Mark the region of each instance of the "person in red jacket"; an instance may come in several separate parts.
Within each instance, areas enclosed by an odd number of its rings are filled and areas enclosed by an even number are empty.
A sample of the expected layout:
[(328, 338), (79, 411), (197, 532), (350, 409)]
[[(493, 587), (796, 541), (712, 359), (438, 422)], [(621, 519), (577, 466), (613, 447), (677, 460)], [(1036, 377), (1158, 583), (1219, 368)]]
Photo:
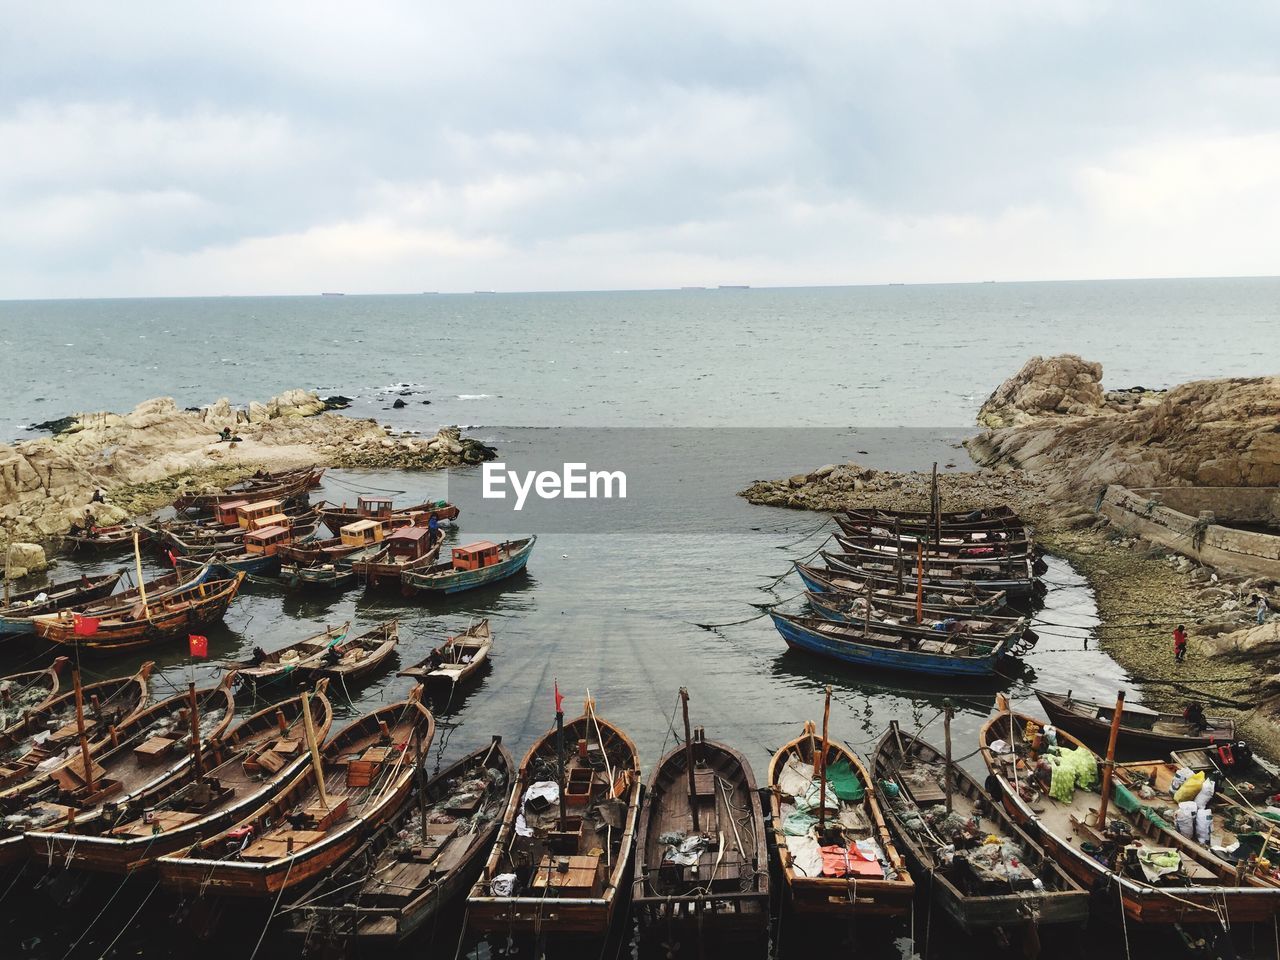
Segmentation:
[(1184, 661), (1187, 648), (1188, 639), (1183, 625), (1178, 625), (1173, 634), (1173, 641), (1175, 661), (1180, 663)]

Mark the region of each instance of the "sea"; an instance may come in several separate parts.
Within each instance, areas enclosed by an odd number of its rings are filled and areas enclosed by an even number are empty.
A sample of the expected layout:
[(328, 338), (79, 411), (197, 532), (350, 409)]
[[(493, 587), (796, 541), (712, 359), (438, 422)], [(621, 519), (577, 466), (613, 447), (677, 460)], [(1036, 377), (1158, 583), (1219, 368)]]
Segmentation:
[[(692, 723), (744, 752), (761, 781), (771, 753), (821, 715), (831, 686), (831, 734), (868, 756), (891, 722), (940, 742), (944, 700), (954, 704), (954, 753), (981, 776), (975, 734), (1001, 692), (1035, 713), (1034, 687), (1142, 699), (1133, 678), (1097, 648), (1095, 599), (1081, 575), (1051, 556), (1043, 606), (1034, 613), (1039, 642), (1021, 669), (993, 683), (972, 685), (874, 675), (787, 652), (763, 607), (803, 608), (791, 563), (816, 553), (832, 528), (823, 514), (751, 505), (736, 495), (747, 483), (850, 460), (882, 470), (957, 470), (971, 466), (962, 446), (984, 397), (1031, 356), (1073, 352), (1102, 363), (1106, 386), (1159, 388), (1202, 377), (1274, 374), (1280, 279), (1266, 278), (781, 289), (0, 302), (0, 435), (12, 440), (44, 435), (32, 425), (81, 411), (124, 410), (157, 395), (194, 408), (227, 397), (242, 405), (298, 386), (351, 399), (350, 412), (407, 432), (460, 424), (515, 466), (578, 452), (594, 464), (631, 466), (648, 487), (623, 504), (595, 504), (577, 528), (571, 503), (554, 515), (465, 511), (448, 535), (451, 544), (538, 534), (526, 573), (500, 585), (435, 603), (364, 591), (299, 597), (269, 583), (250, 583), (209, 638), (209, 658), (193, 662), (183, 646), (84, 660), (86, 679), (119, 675), (156, 660), (156, 698), (217, 678), (229, 663), (349, 621), (354, 632), (395, 617), (400, 621), (399, 668), (415, 662), (448, 635), (488, 617), (496, 637), (491, 667), (475, 685), (436, 705), (439, 727), (428, 762), (437, 769), (499, 735), (517, 758), (552, 726), (557, 685), (572, 715), (587, 696), (637, 743), (645, 776), (678, 741), (677, 692), (688, 689)], [(266, 904), (232, 903), (212, 930), (193, 931), (188, 912), (144, 873), (109, 881), (31, 862), (0, 877), (0, 957), (295, 957), (303, 951)], [(966, 938), (922, 895), (911, 917), (886, 923), (816, 924), (783, 911), (757, 955), (779, 958), (829, 951), (872, 957), (987, 957), (1007, 949), (989, 937)], [(499, 942), (469, 936), (458, 904), (396, 954), (404, 957), (692, 956), (715, 945), (640, 944), (624, 907), (607, 942)], [(445, 497), (478, 479), (474, 469), (445, 473), (331, 469), (313, 499), (352, 503), (359, 494), (383, 493), (405, 503)], [(1122, 928), (1113, 916), (1069, 935), (1041, 937), (1045, 956), (1181, 955), (1182, 938)], [(339, 725), (406, 694), (411, 684), (393, 669), (357, 689), (331, 690)], [(0, 648), (0, 675), (32, 669), (53, 656), (36, 643)], [(54, 577), (117, 568), (127, 557), (60, 560)], [(1274, 956), (1266, 941), (1236, 937), (1242, 956)], [(245, 712), (261, 707), (243, 687), (237, 705)], [(147, 572), (161, 572), (160, 557), (146, 555)]]

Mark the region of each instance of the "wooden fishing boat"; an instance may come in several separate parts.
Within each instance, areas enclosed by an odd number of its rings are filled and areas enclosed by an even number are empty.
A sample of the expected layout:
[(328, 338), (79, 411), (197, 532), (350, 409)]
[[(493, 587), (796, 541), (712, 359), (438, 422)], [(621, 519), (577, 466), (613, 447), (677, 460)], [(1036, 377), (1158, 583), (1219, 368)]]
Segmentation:
[(507, 541), (499, 544), (483, 541), (452, 549), (452, 561), (433, 566), (406, 571), (401, 578), (405, 591), (414, 594), (426, 593), (450, 594), (488, 585), (512, 576), (524, 569), (536, 541), (536, 535), (526, 539)]
[(115, 730), (110, 741), (94, 752), (85, 745), (89, 768), (87, 775), (84, 756), (73, 749), (71, 758), (51, 774), (49, 788), (37, 791), (23, 808), (3, 819), (7, 837), (34, 831), (57, 831), (73, 823), (101, 817), (115, 818), (121, 806), (149, 788), (172, 777), (188, 775), (196, 752), (193, 746), (193, 730), (198, 730), (195, 744), (220, 737), (234, 719), (235, 703), (231, 690), (232, 676), (227, 674), (217, 686), (201, 690), (192, 688), (146, 708)]
[(60, 656), (47, 668), (0, 677), (0, 731), (6, 730), (28, 713), (41, 711), (58, 696), (60, 687), (60, 674), (70, 659)]
[(957, 678), (990, 678), (998, 675), (1001, 661), (1018, 657), (1025, 649), (1020, 637), (989, 640), (956, 636), (940, 632), (933, 636), (922, 633), (894, 632), (873, 623), (869, 630), (863, 624), (844, 624), (817, 617), (799, 617), (774, 610), (769, 612), (776, 628), (790, 648), (856, 666)]
[[(1040, 581), (1031, 575), (1029, 563), (1025, 564), (1026, 572), (1005, 573), (991, 564), (971, 564), (939, 565), (939, 561), (925, 558), (921, 576), (907, 564), (904, 574), (907, 583), (913, 578), (923, 582), (924, 590), (961, 591), (973, 588), (990, 591), (1002, 591), (1012, 597), (1027, 597), (1044, 593), (1044, 588)], [(829, 567), (841, 573), (893, 582), (897, 575), (897, 565), (893, 558), (876, 559), (856, 554), (842, 554), (819, 551)]]
[(0, 636), (13, 635), (32, 635), (35, 631), (31, 617), (54, 612), (98, 600), (110, 595), (123, 576), (122, 572), (92, 577), (83, 576), (78, 579), (9, 595), (7, 604), (0, 606)]
[(347, 560), (359, 581), (364, 583), (367, 589), (376, 589), (380, 587), (401, 588), (404, 576), (413, 570), (429, 568), (438, 557), (443, 537), (439, 537), (432, 543), (430, 530), (426, 527), (411, 526), (401, 528), (390, 533), (383, 542), (381, 548), (371, 556), (353, 554)]
[(26, 842), (38, 858), (96, 872), (131, 874), (151, 865), (161, 856), (191, 847), (202, 838), (217, 835), (257, 810), (297, 779), (310, 762), (303, 717), (304, 702), (317, 738), (323, 740), (332, 725), (332, 708), (321, 682), (313, 694), (302, 694), (265, 708), (240, 721), (225, 737), (212, 737), (202, 747), (199, 769), (181, 770), (93, 816), (81, 817), (57, 829), (27, 832)]
[(272, 522), (249, 529), (232, 529), (218, 534), (202, 535), (198, 537), (182, 536), (166, 531), (164, 536), (166, 546), (173, 555), (189, 563), (197, 563), (224, 555), (251, 552), (243, 550), (255, 535), (260, 536), (267, 529), (283, 528), (289, 531), (287, 537), (277, 536), (277, 540), (301, 543), (307, 542), (315, 537), (320, 525), (319, 517), (313, 512), (294, 521), (285, 514), (277, 514), (267, 518)]
[[(1106, 830), (1098, 827), (1100, 796), (1091, 790), (1073, 788), (1068, 799), (1059, 799), (1044, 790), (1026, 736), (1039, 743), (1045, 739), (1044, 722), (1009, 710), (1004, 696), (997, 697), (998, 712), (984, 723), (979, 736), (981, 751), (1009, 812), (1077, 882), (1087, 889), (1118, 897), (1125, 918), (1143, 924), (1270, 922), (1280, 910), (1280, 888), (1248, 881), (1248, 886), (1225, 880), (1194, 851), (1178, 850), (1144, 836), (1139, 813), (1124, 810), (1123, 796), (1116, 796), (1119, 780), (1113, 781)], [(1058, 747), (1080, 752), (1078, 756), (1098, 762), (1096, 754), (1065, 730), (1056, 731)]]
[(913, 880), (889, 833), (871, 781), (860, 759), (843, 743), (820, 736), (812, 722), (807, 722), (801, 735), (783, 746), (772, 758), (768, 773), (773, 836), (786, 888), (796, 913), (846, 917), (903, 915), (910, 910), (914, 892)]
[(162, 886), (186, 894), (266, 898), (281, 897), (328, 874), (365, 840), (402, 809), (434, 734), (435, 720), (419, 700), (420, 686), (405, 701), (380, 708), (356, 720), (320, 748), (311, 747), (311, 765), (278, 795), (230, 829), (157, 861)]
[(232, 541), (248, 530), (271, 524), (266, 521), (282, 516), (294, 525), (315, 517), (317, 509), (305, 504), (289, 504), (276, 500), (258, 502), (243, 500), (223, 504), (217, 507), (212, 516), (198, 519), (171, 519), (148, 528), (161, 544), (170, 544), (178, 540), (190, 541), (197, 544)]
[(486, 617), (457, 635), (449, 637), (425, 658), (407, 669), (400, 671), (397, 675), (410, 677), (425, 685), (428, 690), (437, 685), (451, 689), (474, 678), (487, 664), (493, 641), (489, 621)]
[[(937, 903), (967, 933), (996, 926), (1010, 933), (1014, 928), (1086, 923), (1089, 915), (1089, 896), (1004, 809), (998, 796), (991, 797), (959, 763), (952, 762), (949, 793), (946, 754), (913, 736), (900, 732), (895, 723), (879, 742), (872, 767), (880, 792), (882, 809), (914, 876), (931, 876), (930, 888)], [(890, 796), (886, 783), (896, 786), (899, 795)]]
[(1016, 511), (1004, 504), (994, 507), (960, 511), (944, 511), (939, 514), (928, 511), (911, 511), (882, 509), (848, 510), (843, 512), (843, 517), (855, 522), (859, 521), (885, 525), (891, 528), (897, 523), (901, 530), (925, 528), (933, 529), (940, 525), (945, 532), (949, 530), (999, 529), (1024, 526)]
[(142, 598), (144, 594), (149, 602), (154, 602), (197, 584), (209, 581), (213, 576), (214, 572), (211, 566), (206, 565), (194, 569), (167, 573), (144, 582), (142, 589), (135, 586), (120, 592), (107, 595), (99, 599), (63, 608), (85, 616), (100, 617), (121, 615), (129, 612), (136, 617), (142, 615)]
[(399, 640), (398, 618), (385, 622), (355, 637), (341, 640), (329, 646), (317, 657), (304, 662), (299, 668), (303, 675), (310, 678), (325, 677), (342, 685), (344, 690), (365, 680), (390, 664)]
[(302, 665), (322, 657), (329, 648), (345, 639), (350, 627), (350, 620), (336, 627), (326, 627), (321, 632), (271, 652), (256, 647), (250, 657), (234, 666), (241, 681), (259, 687), (286, 679), (297, 679), (297, 671)]
[(700, 727), (689, 738), (662, 758), (649, 783), (640, 815), (632, 908), (644, 932), (660, 936), (693, 935), (709, 943), (744, 940), (756, 941), (767, 934), (770, 916), (769, 866), (763, 807), (749, 763), (737, 750), (707, 739)]
[(1249, 806), (1275, 807), (1272, 798), (1280, 795), (1280, 776), (1271, 767), (1263, 765), (1253, 754), (1252, 748), (1245, 740), (1232, 743), (1222, 743), (1207, 747), (1177, 750), (1170, 753), (1170, 759), (1178, 766), (1217, 777), (1220, 795), (1227, 796)]
[(383, 550), (382, 543), (387, 528), (382, 522), (374, 520), (359, 520), (341, 527), (339, 536), (331, 540), (287, 545), (280, 550), (282, 561), (279, 577), (287, 587), (295, 589), (330, 589), (350, 586), (358, 580), (353, 564), (371, 561)]
[(353, 569), (335, 564), (324, 564), (313, 566), (306, 566), (282, 562), (278, 578), (285, 587), (292, 590), (317, 590), (344, 589), (357, 584), (357, 576)]
[[(868, 587), (878, 602), (909, 606), (913, 613), (917, 600), (917, 586), (905, 573), (901, 585), (893, 578), (854, 576), (843, 572), (796, 562), (795, 568), (805, 586), (815, 593), (865, 597)], [(924, 599), (924, 608), (942, 611), (959, 611), (964, 613), (1010, 615), (1005, 593), (972, 589), (961, 592), (945, 592), (929, 589)]]
[[(638, 752), (626, 734), (597, 715), (589, 697), (583, 716), (563, 725), (563, 752), (557, 750), (557, 732), (554, 728), (532, 747), (524, 759), (496, 841), (467, 901), (470, 927), (476, 931), (510, 934), (607, 934), (629, 865), (638, 815), (641, 786)], [(559, 757), (564, 756), (564, 791), (558, 788)]]
[[(132, 610), (117, 614), (96, 614), (91, 617), (68, 611), (35, 618), (37, 635), (55, 644), (78, 647), (91, 651), (111, 651), (141, 647), (187, 635), (222, 620), (246, 575), (238, 572), (234, 577), (186, 585), (156, 601), (149, 597), (138, 617)], [(78, 624), (83, 630), (85, 620), (97, 621), (92, 633), (77, 633)]]
[(76, 527), (62, 537), (63, 546), (68, 547), (73, 551), (84, 551), (105, 552), (119, 549), (132, 548), (136, 533), (139, 543), (147, 543), (152, 538), (149, 529), (133, 523), (104, 526), (96, 526), (87, 531)]
[(507, 807), (515, 765), (498, 736), (491, 743), (456, 762), (424, 785), (418, 785), (400, 813), (376, 831), (340, 868), (299, 897), (299, 905), (286, 912), (289, 934), (311, 945), (325, 944), (358, 952), (360, 947), (387, 947), (403, 942), (473, 884), (498, 832), (502, 811)]
[(261, 576), (271, 576), (279, 571), (281, 564), (281, 549), (293, 541), (296, 532), (288, 526), (267, 526), (244, 532), (242, 539), (242, 552), (217, 552), (196, 557), (182, 556), (177, 558), (179, 568), (208, 562), (233, 573), (243, 573)]
[(893, 521), (856, 519), (847, 514), (836, 514), (834, 518), (842, 533), (848, 537), (903, 545), (914, 553), (917, 542), (929, 549), (946, 551), (988, 546), (1000, 547), (1007, 549), (1017, 546), (1029, 547), (1034, 541), (1029, 527), (1016, 523), (987, 528), (943, 525), (941, 542), (937, 538), (937, 528), (931, 524), (927, 528), (918, 521)]
[(427, 526), (432, 516), (438, 521), (452, 521), (460, 515), (458, 507), (443, 500), (429, 501), (409, 507), (394, 508), (392, 498), (360, 495), (355, 508), (322, 503), (318, 505), (325, 524), (330, 531), (337, 532), (343, 527), (357, 521), (368, 520), (380, 522), (389, 530), (412, 525)]
[[(1142, 757), (1163, 756), (1173, 751), (1236, 741), (1235, 721), (1221, 717), (1203, 717), (1203, 724), (1193, 724), (1179, 714), (1159, 712), (1143, 706), (1126, 702), (1120, 723), (1117, 748), (1120, 752)], [(1035, 693), (1051, 722), (1056, 726), (1066, 730), (1096, 749), (1105, 750), (1114, 713), (1114, 704), (1103, 704), (1073, 696), (1072, 692), (1054, 693), (1037, 689)]]
[[(66, 756), (79, 737), (76, 715), (76, 691), (72, 690), (54, 697), (38, 708), (29, 710), (16, 722), (9, 725), (0, 734), (0, 797), (38, 776), (41, 766), (58, 757)], [(155, 663), (147, 661), (134, 675), (106, 680), (83, 686), (80, 691), (83, 708), (85, 734), (91, 750), (95, 750), (111, 740), (113, 730), (117, 730), (145, 709), (149, 701), (149, 678)]]
[(1043, 558), (1025, 547), (1012, 551), (994, 547), (966, 547), (956, 551), (939, 550), (931, 546), (927, 549), (918, 549), (913, 543), (908, 550), (901, 541), (867, 541), (835, 533), (833, 539), (839, 546), (846, 558), (858, 558), (858, 562), (866, 564), (889, 564), (896, 575), (899, 565), (907, 571), (914, 571), (918, 565), (937, 573), (963, 573), (970, 576), (977, 570), (1004, 577), (1036, 577), (1044, 574), (1048, 568)]
[(1029, 630), (1029, 618), (983, 616), (931, 607), (921, 607), (922, 618), (917, 622), (915, 607), (896, 603), (883, 603), (872, 597), (869, 604), (866, 597), (806, 592), (806, 602), (818, 616), (837, 622), (896, 628), (908, 633), (934, 635), (939, 632), (949, 635), (980, 637), (984, 639), (1003, 639), (1016, 636), (1026, 639), (1036, 638), (1034, 632)]
[(229, 486), (218, 492), (181, 495), (172, 505), (179, 512), (210, 512), (220, 503), (246, 499), (246, 494), (250, 494), (256, 499), (269, 499), (292, 500), (305, 496), (307, 491), (319, 485), (325, 469), (321, 466), (274, 474), (267, 473)]

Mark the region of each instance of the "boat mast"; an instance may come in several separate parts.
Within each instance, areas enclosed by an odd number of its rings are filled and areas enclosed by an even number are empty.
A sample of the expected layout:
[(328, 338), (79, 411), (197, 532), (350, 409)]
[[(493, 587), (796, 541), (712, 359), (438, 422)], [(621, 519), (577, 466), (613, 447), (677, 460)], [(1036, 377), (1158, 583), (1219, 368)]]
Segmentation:
[(557, 692), (556, 707), (556, 718), (557, 738), (556, 742), (557, 756), (557, 770), (559, 795), (558, 812), (558, 829), (563, 833), (566, 829), (566, 814), (567, 800), (565, 796), (566, 784), (565, 769), (564, 716), (561, 703), (558, 694), (558, 679), (555, 686)]
[(922, 623), (923, 618), (923, 547), (921, 539), (917, 539), (917, 579), (916, 602), (916, 624)]
[(897, 551), (896, 558), (897, 592), (900, 597), (904, 593), (903, 552), (904, 548), (902, 539), (900, 518), (895, 516), (894, 525), (895, 540)]
[(190, 723), (192, 742), (192, 754), (194, 769), (194, 782), (200, 782), (203, 778), (200, 723), (197, 698), (194, 680), (189, 681)]
[(1114, 714), (1112, 720), (1101, 786), (1101, 799), (1098, 818), (1098, 829), (1105, 833), (1106, 827), (1106, 817), (1112, 782), (1115, 755), (1125, 696), (1124, 690), (1120, 690), (1118, 694)]
[(75, 695), (76, 718), (80, 749), (84, 771), (84, 780), (87, 796), (92, 796), (95, 791), (95, 781), (91, 757), (86, 735), (83, 708), (83, 692), (78, 664), (73, 671), (73, 680)]
[(329, 809), (329, 804), (325, 786), (322, 763), (317, 745), (310, 709), (310, 695), (304, 690), (301, 695), (302, 703), (304, 726), (313, 769), (315, 775), (320, 800), (325, 809)]
[(138, 588), (139, 594), (143, 607), (144, 618), (150, 620), (150, 615), (146, 597), (145, 588), (140, 552), (139, 541), (139, 531), (135, 528), (133, 534), (133, 543), (135, 559), (135, 563), (138, 580)]
[(935, 545), (940, 548), (941, 540), (941, 503), (938, 485), (938, 465), (935, 460), (932, 467), (931, 494), (931, 510), (933, 514), (935, 538)]
[(12, 545), (12, 534), (7, 539), (4, 575), (3, 580), (4, 604), (6, 607), (10, 605), (10, 568)]
[(952, 758), (951, 721), (955, 711), (951, 699), (946, 697), (943, 704), (944, 710), (945, 773), (946, 808), (949, 815), (952, 811), (953, 777)]
[(692, 749), (688, 708), (688, 694), (686, 688), (680, 687), (679, 694), (682, 705), (685, 740), (686, 763), (689, 795), (689, 802), (692, 819), (692, 827), (695, 832), (700, 832), (699, 814), (696, 796), (693, 747)]
[(865, 587), (864, 628), (864, 640), (869, 638), (872, 597), (872, 588), (871, 579), (864, 580)]
[(819, 836), (825, 829), (826, 801), (826, 777), (827, 755), (829, 744), (829, 717), (832, 687), (828, 684), (825, 689), (825, 699), (822, 734), (820, 764), (820, 776), (819, 831)]
[(419, 799), (420, 835), (425, 840), (427, 836), (427, 825), (428, 809), (426, 793), (425, 766), (421, 725), (415, 725), (415, 738), (416, 776)]

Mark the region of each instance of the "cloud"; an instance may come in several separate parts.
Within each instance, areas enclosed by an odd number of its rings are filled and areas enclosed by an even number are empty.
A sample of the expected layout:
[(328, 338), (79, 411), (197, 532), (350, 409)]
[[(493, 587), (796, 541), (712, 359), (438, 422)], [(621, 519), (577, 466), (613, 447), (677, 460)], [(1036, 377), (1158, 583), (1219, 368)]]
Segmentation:
[(1266, 228), (1277, 212), (1280, 109), (1272, 47), (1278, 13), (1262, 4), (1222, 10), (1067, 0), (1037, 5), (991, 0), (966, 6), (796, 3), (787, 9), (749, 0), (692, 7), (664, 2), (629, 9), (576, 2), (537, 6), (488, 2), (437, 9), (406, 3), (233, 6), (186, 11), (180, 22), (160, 3), (84, 9), (72, 28), (55, 4), (10, 10), (0, 52), (0, 297), (28, 296), (645, 287), (728, 282), (790, 284), (1277, 272)]

